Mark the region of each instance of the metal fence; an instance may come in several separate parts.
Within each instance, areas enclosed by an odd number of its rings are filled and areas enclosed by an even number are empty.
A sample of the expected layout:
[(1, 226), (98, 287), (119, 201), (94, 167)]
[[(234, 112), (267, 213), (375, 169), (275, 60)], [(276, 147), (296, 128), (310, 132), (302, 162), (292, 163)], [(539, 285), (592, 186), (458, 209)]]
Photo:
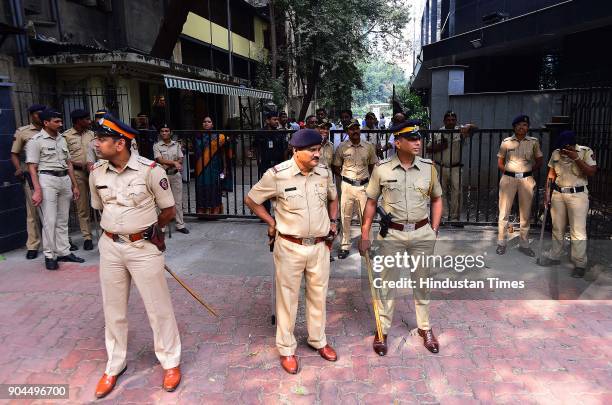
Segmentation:
[[(174, 131), (174, 136), (181, 141), (185, 152), (184, 191), (183, 207), (185, 214), (207, 219), (236, 217), (255, 218), (244, 204), (245, 197), (264, 171), (257, 153), (256, 142), (272, 132), (288, 140), (292, 131), (267, 131), (217, 130), (213, 131)], [(423, 156), (440, 162), (441, 152), (427, 152), (427, 144), (435, 135), (438, 139), (447, 139), (450, 154), (459, 153), (461, 164), (460, 187), (462, 191), (460, 221), (450, 221), (450, 213), (442, 221), (462, 225), (497, 225), (499, 183), (500, 173), (497, 167), (497, 153), (502, 140), (513, 134), (511, 129), (476, 129), (460, 143), (450, 141), (460, 136), (459, 130), (423, 130)], [(595, 151), (598, 156), (598, 163), (602, 169), (594, 179), (590, 179), (590, 192), (592, 203), (590, 218), (597, 219), (590, 222), (590, 227), (598, 234), (608, 234), (611, 228), (609, 204), (606, 192), (611, 181), (605, 169), (610, 167), (609, 148), (599, 145)], [(529, 135), (539, 140), (544, 157), (543, 166), (533, 174), (537, 184), (533, 206), (532, 221), (535, 225), (539, 222), (548, 163), (554, 143), (551, 132), (547, 130), (530, 130)], [(384, 130), (363, 130), (361, 138), (381, 147), (389, 143), (392, 134)], [(222, 208), (215, 213), (201, 206), (202, 195), (208, 192), (219, 193)], [(152, 158), (152, 144), (157, 141), (157, 133), (143, 130), (140, 145), (142, 154)], [(341, 131), (332, 131), (330, 138), (336, 146), (348, 136)], [(211, 154), (207, 147), (218, 155), (217, 167), (207, 167), (204, 162)], [(512, 210), (511, 222), (518, 222), (518, 210), (516, 206)], [(223, 158), (226, 164), (225, 178), (221, 178), (221, 168)], [(380, 158), (387, 157), (392, 151), (380, 152)], [(212, 134), (212, 144), (205, 145)]]

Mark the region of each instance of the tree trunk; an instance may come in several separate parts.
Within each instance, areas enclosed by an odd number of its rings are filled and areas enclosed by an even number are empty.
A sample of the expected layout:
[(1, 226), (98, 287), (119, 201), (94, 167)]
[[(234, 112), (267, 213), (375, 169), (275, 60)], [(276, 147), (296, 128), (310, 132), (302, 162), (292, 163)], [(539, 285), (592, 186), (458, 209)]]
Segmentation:
[(275, 80), (277, 76), (277, 62), (278, 54), (277, 56), (276, 33), (276, 26), (275, 17), (274, 0), (269, 0), (270, 24), (270, 37), (271, 59), (271, 76), (272, 80)]
[(307, 91), (302, 102), (302, 105), (298, 117), (298, 121), (303, 121), (305, 117), (317, 86), (319, 79), (319, 75), (321, 67), (321, 62), (315, 61), (310, 75), (308, 78)]

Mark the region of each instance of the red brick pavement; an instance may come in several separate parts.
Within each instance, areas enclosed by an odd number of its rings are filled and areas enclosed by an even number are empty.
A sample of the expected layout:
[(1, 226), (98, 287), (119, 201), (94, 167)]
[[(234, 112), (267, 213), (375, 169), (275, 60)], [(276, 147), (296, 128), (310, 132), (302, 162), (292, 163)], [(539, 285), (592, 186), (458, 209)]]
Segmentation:
[[(414, 311), (412, 303), (404, 300), (399, 306), (387, 357), (380, 358), (371, 351), (372, 317), (357, 279), (332, 279), (328, 309), (328, 339), (340, 354), (338, 363), (328, 363), (306, 347), (303, 311), (301, 307), (296, 333), (300, 344), (301, 373), (292, 377), (281, 370), (274, 344), (274, 327), (270, 325), (270, 277), (227, 277), (204, 274), (185, 279), (219, 310), (221, 319), (212, 319), (173, 279), (169, 281), (182, 340), (184, 378), (176, 393), (167, 393), (160, 389), (162, 372), (153, 352), (152, 337), (142, 302), (134, 288), (130, 300), (128, 369), (111, 395), (100, 403), (370, 403), (374, 404), (409, 403), (567, 403), (610, 404), (612, 380), (612, 301), (526, 301), (486, 302), (460, 301), (432, 303), (433, 323), (441, 344), (441, 353), (435, 356), (425, 350), (418, 337), (409, 335), (409, 329), (401, 318), (414, 328)], [(70, 385), (70, 403), (92, 402), (95, 384), (103, 371), (105, 363), (103, 316), (96, 265), (63, 264), (59, 272), (44, 271), (38, 261), (21, 263), (16, 267), (0, 262), (1, 287), (0, 326), (0, 383), (66, 383)]]

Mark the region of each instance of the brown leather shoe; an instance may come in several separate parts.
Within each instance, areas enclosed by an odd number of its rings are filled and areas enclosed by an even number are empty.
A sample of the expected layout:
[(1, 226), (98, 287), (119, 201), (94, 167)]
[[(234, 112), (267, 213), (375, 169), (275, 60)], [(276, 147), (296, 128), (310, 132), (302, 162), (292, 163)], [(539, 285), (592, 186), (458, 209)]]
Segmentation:
[(387, 343), (387, 335), (385, 334), (383, 335), (383, 339), (380, 339), (376, 333), (374, 336), (373, 344), (373, 348), (374, 352), (381, 356), (385, 356), (386, 355), (388, 350)]
[(173, 368), (164, 370), (163, 389), (168, 392), (173, 392), (178, 386), (181, 380), (181, 376), (180, 367), (178, 366)]
[(422, 337), (424, 342), (424, 346), (431, 352), (434, 353), (438, 353), (439, 351), (439, 344), (437, 340), (434, 335), (432, 330), (426, 330), (418, 329), (418, 334)]
[(116, 384), (118, 377), (122, 375), (126, 371), (127, 367), (126, 367), (118, 374), (113, 376), (109, 376), (105, 372), (102, 377), (99, 381), (96, 387), (95, 394), (96, 398), (100, 399), (108, 395), (113, 389)]
[(297, 356), (293, 355), (289, 356), (280, 356), (280, 362), (283, 369), (287, 372), (291, 374), (297, 374), (299, 365), (298, 366), (298, 361)]
[(328, 344), (322, 348), (318, 349), (314, 348), (314, 347), (309, 345), (313, 350), (317, 351), (320, 355), (322, 357), (326, 360), (333, 362), (337, 361), (337, 354), (333, 348)]

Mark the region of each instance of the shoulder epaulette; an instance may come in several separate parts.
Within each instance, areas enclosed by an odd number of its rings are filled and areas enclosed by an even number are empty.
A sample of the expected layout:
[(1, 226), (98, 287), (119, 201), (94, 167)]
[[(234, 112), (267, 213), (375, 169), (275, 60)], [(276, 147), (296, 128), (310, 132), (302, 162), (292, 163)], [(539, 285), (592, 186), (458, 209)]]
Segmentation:
[(328, 166), (324, 164), (320, 163), (316, 166), (323, 169), (328, 169)]
[(100, 159), (94, 163), (93, 168), (94, 170), (102, 166), (103, 165), (108, 163), (108, 160), (102, 159)]
[(379, 160), (376, 164), (376, 166), (379, 166), (386, 163), (390, 162), (393, 158), (394, 157), (388, 157), (382, 160)]
[(26, 126), (22, 126), (18, 128), (17, 127), (17, 131), (20, 131), (25, 130), (30, 128), (30, 125), (24, 125)]
[(43, 136), (42, 135), (40, 132), (32, 136), (31, 140), (37, 139)]
[(145, 165), (149, 166), (153, 168), (157, 165), (154, 161), (151, 160), (139, 155), (137, 158), (138, 162)]
[(502, 142), (504, 142), (512, 140), (512, 136), (506, 138), (504, 138)]
[(535, 137), (530, 136), (526, 136), (526, 138), (532, 140), (537, 141), (539, 140)]
[(420, 162), (428, 164), (433, 165), (433, 161), (431, 159), (427, 159), (425, 158), (419, 157), (419, 160)]
[(283, 170), (285, 170), (291, 167), (291, 161), (286, 161), (272, 167), (272, 168), (275, 174)]

